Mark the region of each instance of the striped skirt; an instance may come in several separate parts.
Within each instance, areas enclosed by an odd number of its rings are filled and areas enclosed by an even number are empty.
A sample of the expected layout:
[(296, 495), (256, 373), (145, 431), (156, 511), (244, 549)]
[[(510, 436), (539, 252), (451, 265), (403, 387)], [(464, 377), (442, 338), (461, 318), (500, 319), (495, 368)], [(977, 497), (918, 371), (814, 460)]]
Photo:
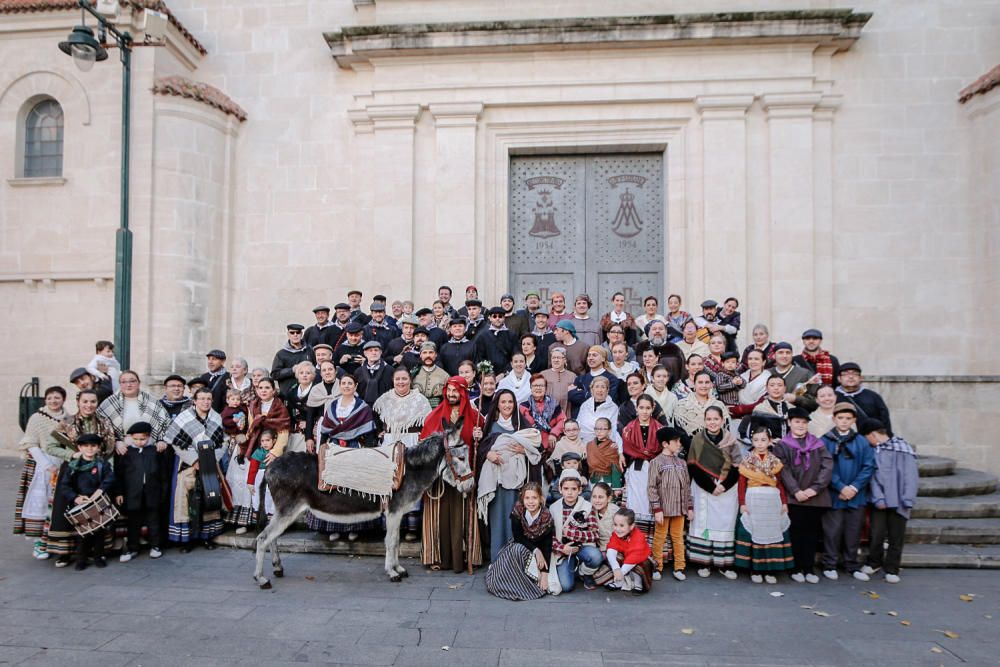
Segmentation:
[(694, 509), (694, 518), (690, 525), (687, 540), (687, 561), (703, 567), (715, 567), (721, 569), (731, 569), (735, 562), (735, 529), (738, 511), (738, 492), (735, 486), (718, 497), (694, 484), (692, 490)]
[[(536, 582), (525, 572), (532, 555), (524, 545), (510, 540), (499, 552), (494, 560), (490, 564), (485, 576), (485, 585), (488, 592), (493, 595), (502, 599), (514, 601), (522, 601), (539, 599), (545, 595)], [(548, 576), (555, 576), (554, 572)]]
[(742, 522), (738, 522), (736, 527), (735, 562), (736, 567), (754, 572), (779, 572), (794, 569), (794, 561), (789, 534), (786, 530), (781, 541), (773, 544), (760, 544), (754, 543), (748, 530), (743, 526)]
[(23, 516), (25, 501), (34, 478), (37, 465), (34, 459), (29, 456), (25, 461), (21, 473), (15, 503), (15, 515), (12, 533), (29, 537), (43, 537), (46, 518), (27, 518)]

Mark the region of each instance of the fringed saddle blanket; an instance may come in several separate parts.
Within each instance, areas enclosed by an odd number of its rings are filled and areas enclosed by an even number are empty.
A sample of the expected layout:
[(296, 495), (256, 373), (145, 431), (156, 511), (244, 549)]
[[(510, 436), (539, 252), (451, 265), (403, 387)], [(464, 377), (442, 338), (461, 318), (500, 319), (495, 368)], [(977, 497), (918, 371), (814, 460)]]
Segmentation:
[(319, 490), (329, 492), (337, 491), (348, 494), (357, 494), (369, 499), (386, 503), (401, 483), (405, 466), (404, 447), (400, 442), (392, 445), (375, 448), (358, 448), (354, 449), (325, 445), (321, 446), (319, 456)]

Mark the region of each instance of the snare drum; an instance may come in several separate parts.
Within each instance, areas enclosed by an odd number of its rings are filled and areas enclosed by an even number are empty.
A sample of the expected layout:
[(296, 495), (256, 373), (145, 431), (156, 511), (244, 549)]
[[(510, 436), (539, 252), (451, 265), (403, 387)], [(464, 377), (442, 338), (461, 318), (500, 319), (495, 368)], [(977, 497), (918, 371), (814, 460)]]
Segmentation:
[(121, 515), (111, 501), (110, 497), (105, 494), (101, 495), (83, 504), (75, 506), (65, 512), (65, 517), (80, 536), (86, 536), (113, 523)]

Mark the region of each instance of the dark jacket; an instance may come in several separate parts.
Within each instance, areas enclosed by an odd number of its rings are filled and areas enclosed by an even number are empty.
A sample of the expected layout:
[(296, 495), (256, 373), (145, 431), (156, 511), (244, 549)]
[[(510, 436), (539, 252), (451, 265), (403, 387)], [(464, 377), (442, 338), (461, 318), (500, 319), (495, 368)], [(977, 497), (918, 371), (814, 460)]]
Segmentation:
[(75, 500), (78, 495), (90, 496), (98, 489), (109, 495), (115, 487), (115, 477), (110, 463), (98, 457), (96, 461), (96, 467), (86, 471), (76, 470), (73, 465), (83, 459), (75, 459), (62, 464), (68, 468), (65, 473), (60, 476), (57, 491), (72, 509), (75, 505)]
[(361, 365), (354, 371), (354, 376), (358, 383), (357, 393), (370, 407), (383, 394), (393, 387), (393, 379), (394, 367), (384, 361), (380, 360), (378, 367), (373, 371), (369, 369), (367, 362)]
[(280, 393), (283, 393), (296, 384), (293, 367), (306, 359), (315, 365), (315, 358), (312, 348), (306, 345), (297, 350), (292, 350), (286, 345), (275, 354), (272, 364), (271, 373), (271, 378), (278, 382), (280, 386)]
[(378, 341), (382, 346), (384, 352), (392, 340), (400, 336), (401, 332), (394, 326), (384, 322), (384, 326), (377, 324), (372, 320), (366, 324), (363, 333), (363, 339), (366, 341)]
[(124, 496), (123, 508), (127, 511), (137, 511), (143, 508), (160, 508), (167, 479), (161, 464), (162, 459), (156, 451), (154, 443), (150, 443), (141, 448), (129, 447), (126, 454), (116, 459), (118, 470), (116, 495)]
[[(821, 438), (834, 459), (829, 492), (833, 509), (851, 509), (863, 507), (867, 504), (869, 483), (875, 471), (875, 452), (865, 437), (852, 430), (847, 435), (841, 435), (834, 429)], [(847, 486), (853, 486), (857, 491), (856, 495), (849, 501), (840, 500), (839, 493)]]
[(475, 341), (475, 362), (488, 361), (492, 363), (494, 373), (507, 373), (510, 369), (510, 359), (514, 350), (514, 336), (510, 330), (501, 330), (485, 329), (477, 337)]
[(205, 383), (207, 388), (212, 392), (213, 399), (212, 403), (213, 409), (221, 414), (222, 410), (226, 407), (226, 402), (227, 382), (230, 377), (230, 373), (226, 371), (221, 374), (213, 378), (210, 373), (206, 372), (199, 378)]
[[(790, 433), (773, 446), (773, 452), (784, 465), (780, 473), (782, 483), (786, 490), (788, 504), (822, 508), (829, 508), (831, 504), (830, 495), (827, 491), (831, 481), (834, 463), (830, 452), (820, 440), (821, 446), (810, 451), (807, 456), (802, 454), (796, 464), (797, 451), (788, 443), (793, 437)], [(816, 495), (804, 502), (797, 501), (794, 496), (799, 490), (811, 489), (817, 491)], [(806, 440), (819, 440), (807, 433)]]
[[(816, 366), (811, 362), (807, 360), (800, 354), (794, 356), (792, 360), (792, 364), (810, 371), (813, 376), (817, 371)], [(831, 354), (833, 384), (835, 388), (839, 385), (840, 363), (837, 357)]]
[[(363, 342), (356, 345), (349, 344), (346, 339), (334, 350), (333, 360), (334, 364), (342, 369), (347, 373), (353, 375), (354, 371), (360, 366), (364, 359), (363, 352)], [(340, 361), (346, 354), (352, 358), (346, 362)]]
[(475, 342), (464, 338), (460, 341), (456, 341), (449, 339), (438, 351), (438, 364), (447, 371), (450, 376), (454, 376), (458, 374), (458, 369), (459, 365), (462, 361), (475, 359)]
[(858, 409), (857, 420), (859, 425), (867, 419), (877, 419), (885, 426), (889, 434), (892, 434), (890, 415), (888, 407), (880, 395), (875, 391), (865, 388), (851, 394), (847, 394), (839, 386), (836, 390), (839, 401), (846, 401), (852, 403)]
[(342, 331), (336, 324), (328, 323), (329, 324), (321, 329), (317, 325), (313, 325), (307, 328), (304, 333), (303, 340), (308, 346), (313, 347), (319, 344), (326, 344), (332, 347), (336, 345), (337, 339)]

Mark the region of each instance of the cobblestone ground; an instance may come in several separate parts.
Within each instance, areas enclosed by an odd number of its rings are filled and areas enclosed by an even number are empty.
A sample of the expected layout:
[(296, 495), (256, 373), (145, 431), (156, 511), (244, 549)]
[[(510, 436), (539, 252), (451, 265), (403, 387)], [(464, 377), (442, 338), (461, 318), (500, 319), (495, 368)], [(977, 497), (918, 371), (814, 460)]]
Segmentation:
[(0, 458), (0, 506), (5, 507), (0, 528), (0, 663), (117, 666), (326, 663), (377, 665), (583, 665), (618, 664), (771, 666), (848, 665), (873, 664), (885, 667), (1000, 664), (1000, 577), (989, 571), (910, 570), (898, 586), (842, 580), (813, 586), (782, 582), (775, 587), (692, 577), (683, 583), (665, 580), (650, 594), (639, 599), (583, 590), (535, 602), (511, 603), (487, 595), (482, 577), (425, 572), (417, 563), (407, 563), (412, 577), (400, 584), (389, 583), (382, 573), (380, 559), (291, 554), (284, 557), (286, 576), (269, 591), (259, 591), (251, 579), (253, 564), (250, 552), (227, 549), (183, 555), (171, 549), (157, 562), (143, 556), (125, 565), (112, 558), (106, 570), (55, 569), (51, 561), (33, 561), (28, 541), (9, 533), (20, 462)]

